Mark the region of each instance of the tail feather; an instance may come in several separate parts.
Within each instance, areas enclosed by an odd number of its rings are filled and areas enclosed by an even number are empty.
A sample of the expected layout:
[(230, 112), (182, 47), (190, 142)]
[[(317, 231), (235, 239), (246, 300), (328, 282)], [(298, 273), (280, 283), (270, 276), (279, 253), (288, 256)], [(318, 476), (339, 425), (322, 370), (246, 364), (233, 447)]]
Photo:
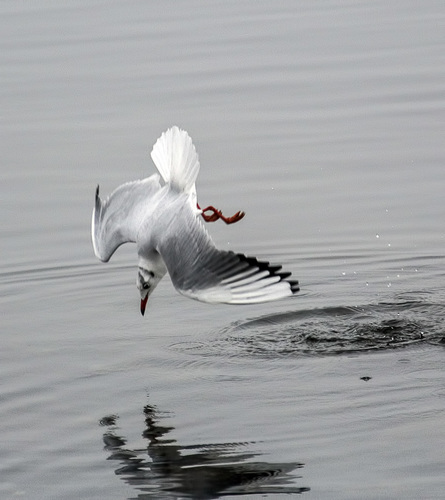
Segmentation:
[(172, 186), (179, 191), (183, 191), (188, 192), (193, 190), (200, 166), (197, 153), (190, 137), (187, 132), (174, 126), (162, 134), (153, 147), (151, 156), (156, 166), (164, 181)]

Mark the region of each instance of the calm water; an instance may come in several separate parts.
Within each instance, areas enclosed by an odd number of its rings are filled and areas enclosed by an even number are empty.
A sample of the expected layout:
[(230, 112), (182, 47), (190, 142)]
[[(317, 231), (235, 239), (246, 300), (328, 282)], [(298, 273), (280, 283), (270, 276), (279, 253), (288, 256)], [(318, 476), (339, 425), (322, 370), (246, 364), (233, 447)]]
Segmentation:
[[(2, 326), (0, 357), (1, 498), (68, 499), (248, 498), (383, 499), (442, 499), (445, 488), (445, 331), (444, 242), (445, 7), (442, 1), (210, 2), (179, 2), (1, 2), (0, 9), (1, 70), (0, 299)], [(212, 224), (207, 227), (218, 245), (284, 264), (301, 282), (301, 292), (294, 299), (258, 306), (209, 306), (178, 296), (167, 277), (158, 288), (143, 319), (138, 312), (135, 247), (122, 247), (106, 266), (94, 258), (88, 230), (96, 183), (105, 194), (124, 181), (148, 176), (155, 171), (148, 153), (160, 133), (174, 123), (190, 131), (200, 155), (199, 200), (230, 212), (246, 210), (246, 219), (235, 225)]]

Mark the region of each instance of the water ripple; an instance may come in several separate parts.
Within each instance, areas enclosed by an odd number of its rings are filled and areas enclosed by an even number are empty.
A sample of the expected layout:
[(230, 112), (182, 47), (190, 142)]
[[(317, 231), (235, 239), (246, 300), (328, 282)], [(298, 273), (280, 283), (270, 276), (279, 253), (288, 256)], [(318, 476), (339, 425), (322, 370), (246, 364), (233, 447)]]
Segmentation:
[(334, 355), (400, 348), (420, 343), (441, 344), (445, 343), (443, 328), (441, 322), (445, 312), (445, 305), (441, 304), (410, 300), (385, 302), (357, 307), (330, 307), (273, 314), (236, 322), (217, 332), (209, 342), (176, 344), (175, 348), (202, 355), (253, 356), (263, 356), (267, 357), (313, 355)]

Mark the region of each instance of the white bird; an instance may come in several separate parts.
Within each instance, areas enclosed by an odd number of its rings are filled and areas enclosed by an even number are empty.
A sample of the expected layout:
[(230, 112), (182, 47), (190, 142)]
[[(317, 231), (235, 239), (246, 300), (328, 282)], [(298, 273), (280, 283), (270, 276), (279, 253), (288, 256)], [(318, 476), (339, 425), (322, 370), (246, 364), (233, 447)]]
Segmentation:
[[(167, 271), (177, 291), (190, 298), (210, 303), (247, 304), (265, 302), (291, 296), (299, 291), (298, 281), (289, 279), (291, 272), (281, 272), (281, 266), (274, 266), (245, 255), (217, 249), (203, 225), (200, 215), (207, 221), (222, 219), (228, 223), (235, 222), (245, 215), (241, 211), (228, 219), (218, 210), (211, 206), (201, 211), (197, 202), (195, 183), (200, 167), (197, 153), (188, 133), (175, 126), (164, 132), (154, 145), (151, 156), (164, 182), (161, 186), (159, 173), (144, 179), (120, 185), (106, 200), (101, 200), (97, 186), (92, 219), (92, 241), (95, 254), (102, 262), (107, 262), (120, 245), (127, 242), (136, 242), (139, 257), (137, 283), (141, 299), (141, 313), (144, 314), (148, 298)], [(212, 211), (213, 215), (205, 215), (206, 211)]]

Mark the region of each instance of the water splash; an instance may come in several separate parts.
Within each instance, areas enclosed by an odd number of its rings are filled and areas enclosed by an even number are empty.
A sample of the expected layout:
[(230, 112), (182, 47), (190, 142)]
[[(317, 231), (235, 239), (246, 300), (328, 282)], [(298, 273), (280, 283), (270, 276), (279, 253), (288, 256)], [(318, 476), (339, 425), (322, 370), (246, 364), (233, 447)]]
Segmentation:
[(213, 336), (211, 341), (190, 347), (181, 343), (183, 349), (199, 354), (237, 356), (261, 356), (265, 357), (315, 355), (334, 355), (400, 348), (422, 343), (443, 344), (444, 334), (441, 320), (445, 313), (445, 305), (411, 300), (407, 300), (355, 307), (332, 307), (267, 315), (231, 324)]

